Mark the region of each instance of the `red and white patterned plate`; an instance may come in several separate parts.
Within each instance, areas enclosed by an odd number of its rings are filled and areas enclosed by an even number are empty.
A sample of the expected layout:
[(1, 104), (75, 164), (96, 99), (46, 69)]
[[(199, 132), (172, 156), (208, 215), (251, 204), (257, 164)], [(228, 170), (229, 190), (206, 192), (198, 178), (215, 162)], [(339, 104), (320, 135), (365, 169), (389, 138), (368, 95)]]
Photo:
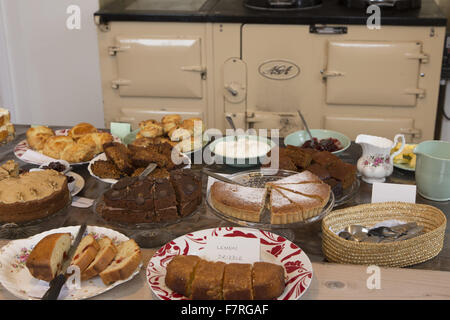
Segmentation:
[(166, 267), (173, 257), (179, 255), (196, 255), (201, 256), (207, 242), (213, 237), (233, 237), (256, 238), (260, 238), (260, 257), (262, 261), (278, 264), (283, 266), (285, 270), (285, 279), (286, 287), (284, 291), (278, 298), (278, 300), (295, 300), (300, 298), (307, 290), (311, 282), (313, 274), (312, 264), (307, 256), (298, 246), (286, 239), (280, 236), (267, 231), (240, 227), (218, 227), (199, 231), (182, 236), (171, 241), (159, 249), (150, 260), (146, 270), (147, 282), (156, 297), (163, 300), (186, 300), (187, 298), (169, 289), (165, 284)]
[[(24, 139), (15, 146), (14, 151), (15, 156), (19, 159), (27, 163), (39, 165), (42, 163), (34, 163), (22, 158), (22, 157), (25, 153), (27, 150), (31, 149), (26, 139)], [(60, 130), (55, 130), (55, 135), (60, 136), (67, 136), (68, 133), (70, 129), (58, 129)], [(73, 163), (69, 163), (72, 165), (80, 165), (89, 163), (89, 161), (85, 162)], [(117, 142), (121, 142), (120, 138), (113, 136), (114, 141)]]

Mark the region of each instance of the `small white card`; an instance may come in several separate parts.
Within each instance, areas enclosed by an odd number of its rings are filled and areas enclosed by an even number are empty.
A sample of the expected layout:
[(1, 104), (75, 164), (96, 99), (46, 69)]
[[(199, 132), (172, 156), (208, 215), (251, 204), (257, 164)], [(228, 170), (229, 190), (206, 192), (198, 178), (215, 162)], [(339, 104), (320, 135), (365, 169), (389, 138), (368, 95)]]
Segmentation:
[(211, 261), (221, 261), (227, 263), (252, 263), (260, 261), (260, 241), (258, 238), (226, 237), (211, 237), (208, 241), (203, 251), (202, 255), (207, 259)]
[(400, 202), (415, 203), (416, 199), (416, 185), (401, 184), (381, 183), (374, 183), (372, 191), (372, 203), (389, 202), (396, 201)]

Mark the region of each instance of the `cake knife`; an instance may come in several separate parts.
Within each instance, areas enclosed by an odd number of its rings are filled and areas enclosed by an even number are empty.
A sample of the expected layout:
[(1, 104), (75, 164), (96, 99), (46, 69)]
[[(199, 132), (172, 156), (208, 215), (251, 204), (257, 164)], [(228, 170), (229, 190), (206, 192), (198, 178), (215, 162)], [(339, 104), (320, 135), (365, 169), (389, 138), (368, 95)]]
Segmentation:
[(242, 186), (246, 186), (243, 184), (238, 182), (227, 178), (219, 174), (212, 172), (207, 169), (203, 168), (202, 171), (205, 174), (211, 177), (224, 182), (232, 184), (236, 184)]
[(144, 180), (157, 166), (157, 164), (155, 163), (150, 163), (138, 177), (139, 177), (139, 180)]
[(41, 299), (44, 300), (57, 300), (57, 299), (62, 288), (67, 279), (66, 271), (70, 264), (77, 248), (80, 242), (87, 227), (87, 223), (83, 223), (80, 227), (76, 237), (68, 252), (66, 260), (64, 261), (61, 269), (58, 274), (54, 279), (50, 281), (50, 287)]

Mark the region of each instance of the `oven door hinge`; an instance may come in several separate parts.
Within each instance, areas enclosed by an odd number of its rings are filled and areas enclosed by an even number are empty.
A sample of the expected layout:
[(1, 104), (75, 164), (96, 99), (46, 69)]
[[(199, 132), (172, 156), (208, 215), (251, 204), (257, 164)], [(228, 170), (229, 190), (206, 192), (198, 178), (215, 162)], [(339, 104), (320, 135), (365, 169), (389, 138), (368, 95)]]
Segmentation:
[(406, 140), (410, 141), (414, 139), (420, 139), (422, 136), (421, 130), (420, 129), (412, 128), (400, 128), (399, 130), (401, 134), (408, 135), (412, 138)]
[(117, 56), (115, 55), (119, 52), (122, 52), (131, 48), (128, 46), (121, 47), (119, 46), (111, 46), (109, 47), (108, 48), (108, 54), (111, 56)]

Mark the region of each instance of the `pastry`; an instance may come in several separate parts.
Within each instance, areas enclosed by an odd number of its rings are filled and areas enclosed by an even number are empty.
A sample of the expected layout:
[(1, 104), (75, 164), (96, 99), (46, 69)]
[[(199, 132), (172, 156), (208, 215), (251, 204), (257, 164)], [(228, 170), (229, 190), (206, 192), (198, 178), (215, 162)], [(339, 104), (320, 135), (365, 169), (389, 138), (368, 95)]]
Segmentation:
[(323, 206), (328, 202), (330, 193), (330, 187), (328, 184), (320, 182), (321, 183), (312, 183), (292, 184), (288, 184), (276, 185), (276, 189), (282, 189), (293, 192), (298, 193), (304, 196), (317, 199), (321, 201)]
[(86, 134), (98, 132), (98, 131), (92, 124), (83, 122), (76, 125), (69, 130), (67, 135), (75, 140), (77, 140)]
[(0, 143), (2, 143), (9, 142), (13, 140), (15, 136), (15, 130), (14, 126), (10, 121), (10, 114), (8, 110), (3, 108), (0, 108)]
[(91, 263), (84, 271), (81, 276), (81, 280), (87, 280), (97, 275), (101, 272), (108, 267), (108, 266), (113, 260), (117, 252), (117, 248), (109, 237), (105, 236), (97, 241), (100, 248), (95, 258)]
[(269, 202), (269, 208), (271, 212), (271, 224), (283, 224), (292, 223), (303, 220), (303, 209), (301, 205), (294, 202), (290, 200), (282, 194), (280, 190), (276, 189), (272, 189), (270, 193)]
[(43, 126), (35, 126), (37, 127), (32, 127), (27, 130), (26, 135), (26, 139), (28, 144), (33, 150), (37, 150), (38, 151), (43, 150), (46, 142), (50, 137), (55, 136), (55, 134), (53, 130), (47, 127)]
[(45, 141), (44, 146), (41, 152), (45, 155), (55, 159), (62, 159), (62, 154), (66, 148), (70, 146), (75, 145), (75, 141), (70, 137), (66, 136), (51, 136)]
[(134, 240), (131, 239), (121, 243), (117, 246), (117, 253), (114, 259), (110, 265), (104, 270), (99, 273), (102, 280), (105, 285), (108, 285), (115, 282), (120, 280), (124, 280), (128, 278), (135, 272), (142, 260), (142, 256), (140, 248)]
[(131, 161), (131, 153), (127, 147), (123, 144), (116, 142), (105, 143), (103, 147), (105, 154), (108, 160), (112, 161), (118, 170), (128, 175), (130, 175), (134, 172), (134, 168)]
[(85, 270), (95, 258), (100, 247), (95, 238), (90, 234), (83, 237), (75, 252), (72, 260), (70, 265), (75, 265), (79, 267), (81, 275)]
[(211, 192), (211, 199), (214, 206), (220, 211), (228, 215), (244, 220), (256, 222), (260, 221), (260, 215), (264, 208), (266, 195), (266, 190), (263, 188), (256, 188), (248, 187), (217, 181), (211, 186), (210, 194)]
[(104, 132), (95, 132), (93, 133), (89, 133), (80, 137), (78, 141), (76, 142), (79, 144), (93, 146), (95, 151), (93, 153), (97, 154), (104, 152), (103, 147), (104, 144), (109, 142), (113, 142), (113, 137), (110, 133)]
[(179, 293), (187, 297), (191, 297), (191, 288), (195, 270), (197, 266), (201, 259), (197, 256), (193, 255), (178, 255), (174, 256), (167, 266), (167, 271), (165, 279), (165, 284), (174, 291)]
[[(291, 202), (292, 209), (287, 210), (284, 206), (284, 213), (281, 209), (278, 214), (272, 213), (271, 218), (271, 224), (279, 224), (294, 223), (300, 221), (304, 221), (318, 215), (321, 211), (325, 204), (323, 199), (318, 198), (305, 195), (288, 190), (279, 188), (277, 188), (271, 192), (278, 191), (280, 194)], [(330, 186), (326, 185), (329, 191)]]
[(252, 270), (252, 264), (231, 263), (226, 265), (224, 269), (223, 284), (223, 300), (253, 300)]
[(100, 160), (93, 162), (91, 165), (91, 170), (94, 175), (102, 179), (119, 179), (122, 175), (121, 171), (117, 168), (113, 162), (109, 160)]
[(303, 172), (291, 175), (281, 179), (271, 182), (266, 183), (269, 187), (275, 185), (291, 184), (304, 183), (313, 183), (315, 182), (320, 183), (321, 181), (317, 176), (306, 170)]
[(264, 262), (256, 262), (253, 264), (252, 275), (253, 291), (255, 300), (268, 300), (273, 299), (281, 295), (285, 288), (284, 273), (284, 269), (282, 266), (270, 263)]
[(70, 198), (67, 182), (67, 178), (62, 174), (53, 170), (45, 170), (24, 173), (16, 177), (11, 177), (0, 181), (0, 222), (11, 222), (20, 223), (32, 220), (43, 218), (55, 213), (66, 206)]
[(200, 260), (195, 269), (194, 277), (192, 282), (191, 291), (191, 300), (220, 300), (223, 298), (222, 289), (223, 277), (224, 273), (225, 263), (221, 262), (213, 262), (204, 260)]
[(13, 160), (8, 160), (0, 166), (0, 180), (3, 180), (10, 177), (18, 177), (19, 175), (19, 167), (18, 163)]
[(26, 261), (26, 266), (34, 278), (49, 282), (54, 279), (58, 271), (60, 271), (63, 261), (69, 250), (71, 245), (71, 233), (55, 233), (46, 236), (39, 241), (34, 247)]
[(62, 159), (67, 161), (70, 163), (77, 163), (86, 162), (90, 160), (95, 156), (96, 152), (95, 146), (88, 144), (72, 143), (74, 144), (68, 144), (60, 154), (60, 157), (55, 159)]

